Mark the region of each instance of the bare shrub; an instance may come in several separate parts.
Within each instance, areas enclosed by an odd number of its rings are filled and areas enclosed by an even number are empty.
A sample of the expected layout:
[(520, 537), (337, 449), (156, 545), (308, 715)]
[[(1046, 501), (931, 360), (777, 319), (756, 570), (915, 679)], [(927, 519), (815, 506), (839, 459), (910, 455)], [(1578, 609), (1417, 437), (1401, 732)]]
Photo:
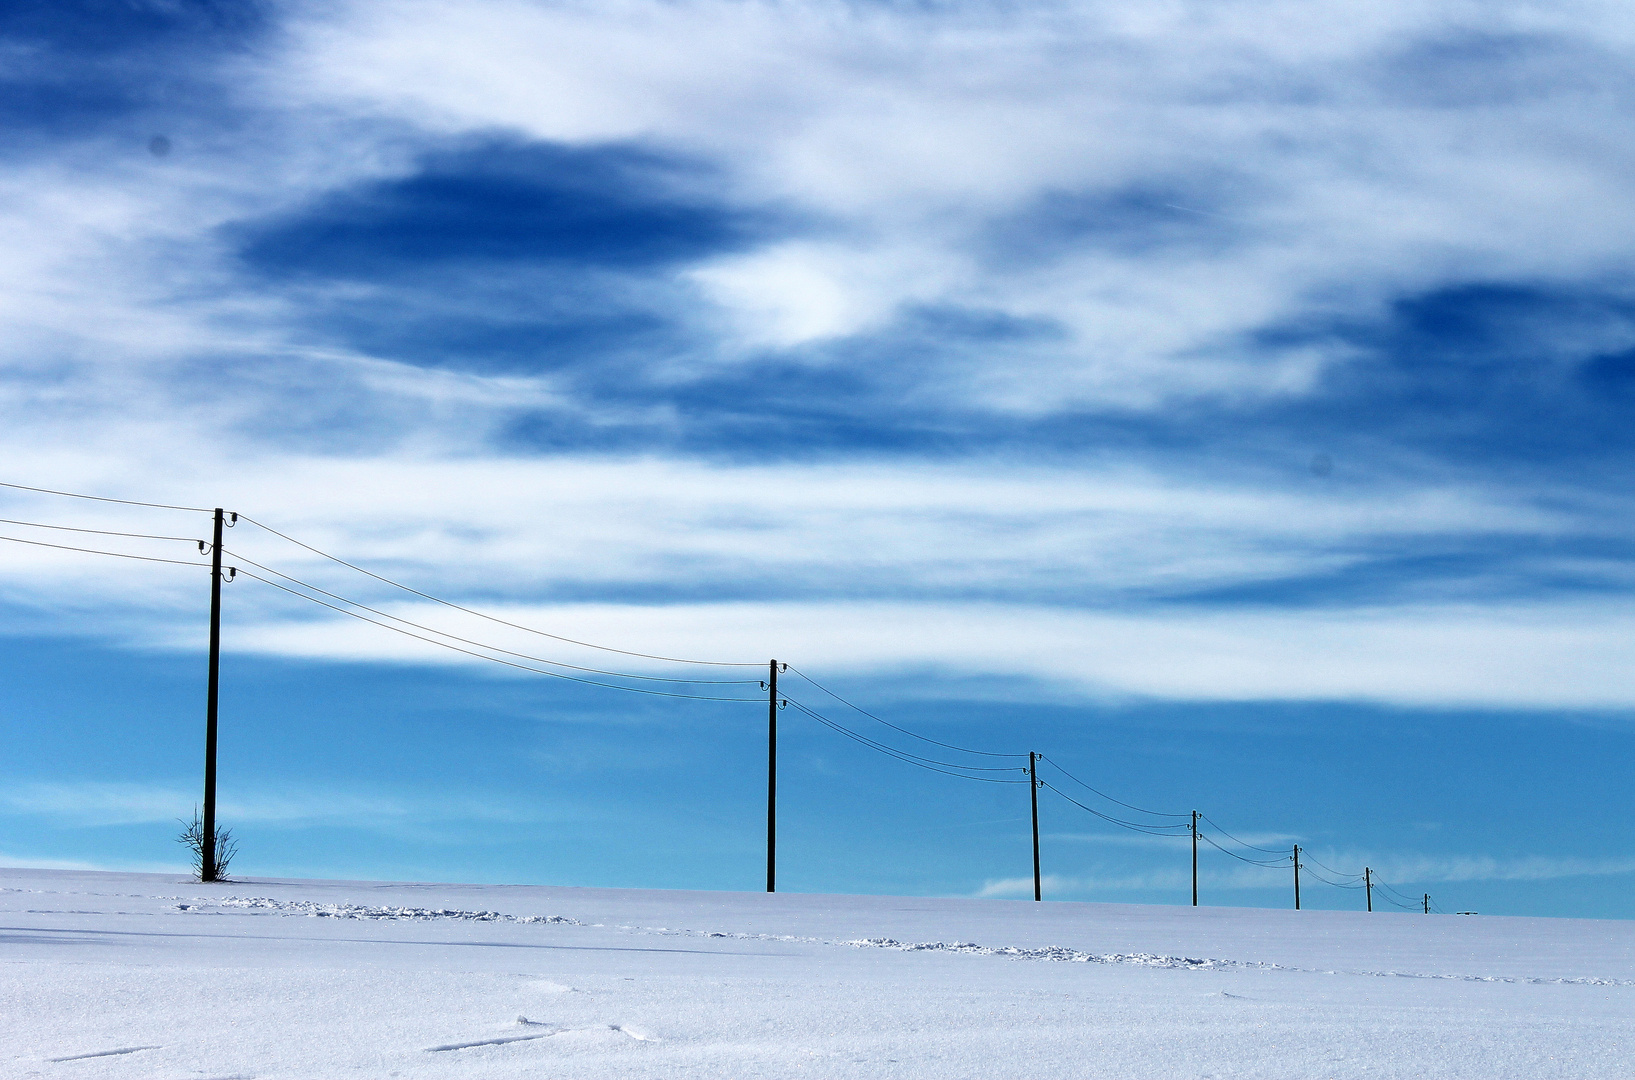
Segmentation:
[(237, 852), (239, 846), (230, 829), (217, 828), (215, 838), (215, 876), (209, 879), (204, 878), (204, 865), (205, 839), (203, 823), (197, 807), (191, 822), (182, 819), (177, 819), (185, 826), (183, 831), (175, 840), (188, 849), (192, 857), (194, 874), (202, 880), (223, 880), (228, 866)]

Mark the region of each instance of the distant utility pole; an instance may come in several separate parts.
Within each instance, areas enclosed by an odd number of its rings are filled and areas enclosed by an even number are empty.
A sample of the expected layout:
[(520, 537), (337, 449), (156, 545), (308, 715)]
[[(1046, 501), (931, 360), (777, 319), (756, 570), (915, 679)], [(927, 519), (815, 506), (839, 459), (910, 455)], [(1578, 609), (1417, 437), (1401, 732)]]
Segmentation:
[(1430, 912), (1430, 894), (1426, 893), (1423, 897), (1423, 912), (1428, 915)]
[(1042, 900), (1037, 798), (1036, 760), (1038, 755), (1030, 750), (1029, 757), (1030, 791), (1032, 816), (1033, 870), (1034, 898), (1037, 903)]
[(1300, 849), (1297, 843), (1293, 848), (1294, 892), (1295, 910), (1299, 911), (1301, 907), (1299, 874), (1300, 868), (1299, 855)]
[(767, 841), (766, 870), (766, 892), (775, 893), (776, 855), (776, 794), (778, 693), (777, 682), (780, 666), (786, 669), (788, 665), (781, 665), (774, 658), (769, 664), (768, 764)]
[(1195, 809), (1191, 814), (1192, 868), (1192, 906), (1196, 907), (1199, 903), (1198, 891), (1198, 813)]
[[(202, 881), (211, 882), (218, 880), (218, 868), (216, 862), (216, 767), (218, 732), (218, 708), (222, 566), (224, 510), (215, 508), (213, 524), (211, 596), (207, 692), (207, 711), (204, 796), (200, 872)], [(235, 524), (238, 516), (235, 512), (231, 518)]]
[(1372, 909), (1371, 895), (1372, 893), (1371, 869), (1365, 866), (1365, 889), (1367, 900), (1367, 911), (1371, 913)]

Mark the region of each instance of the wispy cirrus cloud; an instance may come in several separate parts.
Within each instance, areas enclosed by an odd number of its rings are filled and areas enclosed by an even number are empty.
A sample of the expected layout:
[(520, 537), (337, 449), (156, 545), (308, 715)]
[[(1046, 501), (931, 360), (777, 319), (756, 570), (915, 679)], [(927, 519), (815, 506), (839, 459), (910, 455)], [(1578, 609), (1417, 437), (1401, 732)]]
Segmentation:
[[(1180, 5), (1134, 14), (1119, 5), (585, 4), (277, 4), (239, 21), (188, 5), (146, 9), (117, 35), (73, 10), (3, 25), (19, 86), (109, 85), (96, 110), (24, 109), (3, 189), (1, 452), (26, 483), (238, 508), (437, 592), (632, 640), (693, 640), (736, 655), (778, 640), (852, 671), (934, 664), (1032, 680), (1066, 666), (1076, 691), (1176, 698), (1367, 698), (1401, 703), (1620, 708), (1632, 554), (1621, 476), (1635, 315), (1617, 223), (1627, 215), (1628, 16), (1613, 6)], [(22, 548), (0, 587), (44, 624), (94, 609), (125, 641), (191, 645), (195, 585)], [(420, 659), (420, 653), (247, 588), (235, 591), (236, 647), (291, 656)], [(350, 592), (321, 562), (243, 541), (248, 555)], [(131, 521), (7, 498), (5, 506), (67, 524)], [(159, 55), (176, 84), (212, 92), (152, 96), (140, 87)]]
[(555, 145), (659, 145), (715, 164), (732, 199), (802, 208), (829, 227), (813, 238), (780, 239), (709, 259), (691, 277), (723, 312), (743, 355), (877, 333), (916, 309), (951, 307), (1054, 328), (1042, 341), (998, 342), (1005, 364), (948, 366), (941, 387), (1024, 412), (1095, 400), (1141, 406), (1178, 394), (1281, 396), (1311, 391), (1323, 366), (1351, 356), (1339, 341), (1276, 342), (1260, 332), (1320, 318), (1377, 317), (1394, 299), (1472, 280), (1602, 279), (1623, 260), (1603, 223), (1622, 203), (1618, 137), (1591, 120), (1622, 109), (1626, 68), (1615, 47), (1626, 21), (1607, 6), (1486, 8), (1479, 23), (1465, 7), (1350, 5), (1343, 14), (1291, 4), (1169, 9), (1135, 18), (1113, 5), (924, 8), (830, 4), (490, 4), (477, 7), (421, 1), (314, 11), (295, 22), (287, 62), (264, 67), (263, 92), (306, 104), (344, 100), (364, 114), (450, 133), (499, 128)]
[[(360, 794), (304, 787), (298, 790), (236, 790), (217, 804), (221, 820), (237, 825), (249, 824), (278, 827), (304, 827), (343, 824), (387, 831), (411, 828), (424, 821), (520, 820), (514, 811), (472, 799)], [(0, 805), (13, 815), (43, 817), (63, 826), (80, 827), (167, 824), (190, 818), (198, 805), (199, 793), (161, 785), (95, 781), (53, 782), (30, 781), (13, 785), (0, 800)]]
[[(1544, 856), (1518, 856), (1505, 858), (1481, 856), (1417, 857), (1381, 856), (1374, 867), (1376, 882), (1426, 884), (1474, 882), (1547, 882), (1582, 877), (1611, 877), (1635, 874), (1635, 859)], [(1151, 890), (1185, 890), (1191, 886), (1190, 872), (1185, 869), (1140, 871), (1118, 868), (1104, 874), (1042, 875), (1041, 893), (1058, 898)], [(1204, 869), (1199, 876), (1200, 886), (1213, 889), (1286, 890), (1291, 886), (1288, 874), (1278, 875), (1252, 867), (1240, 867), (1224, 871)], [(1004, 898), (1032, 896), (1032, 877), (989, 879), (973, 896)], [(1312, 878), (1311, 888), (1321, 886)]]

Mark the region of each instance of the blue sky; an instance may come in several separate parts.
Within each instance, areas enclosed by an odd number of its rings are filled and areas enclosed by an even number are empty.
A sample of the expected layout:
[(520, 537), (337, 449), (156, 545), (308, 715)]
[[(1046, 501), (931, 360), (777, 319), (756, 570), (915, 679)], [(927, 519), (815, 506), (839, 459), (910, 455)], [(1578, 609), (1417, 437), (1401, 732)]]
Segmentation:
[[(939, 740), (1010, 753), (1040, 750), (1104, 792), (1166, 813), (1200, 809), (1251, 845), (1301, 845), (1345, 873), (1364, 866), (1453, 910), (1630, 917), (1635, 852), (1611, 825), (1635, 760), (1635, 579), (1627, 484), (1635, 371), (1628, 12), (1609, 4), (918, 4), (821, 2), (10, 4), (1, 19), (1, 481), (183, 506), (222, 506), (419, 589), (533, 628), (648, 654), (794, 664), (881, 716)], [(530, 676), (390, 633), (242, 577), (226, 590), (222, 798), (244, 873), (736, 888), (761, 882), (764, 709), (646, 697)], [(197, 570), (6, 543), (0, 574), (5, 640), (0, 858), (25, 865), (178, 866), (173, 823), (197, 801), (206, 582)], [(787, 889), (1015, 896), (1030, 891), (1025, 789), (945, 777), (875, 753), (791, 712), (783, 727), (781, 881)], [(1045, 791), (1045, 860), (1051, 897), (1182, 902), (1185, 844), (1110, 827)], [(242, 522), (225, 546), (247, 559), (437, 631), (567, 663), (607, 666), (610, 657), (425, 603)], [(200, 516), (6, 491), (0, 518), (133, 533), (202, 537)], [(1286, 904), (1288, 875), (1207, 853), (1205, 901)], [(84, 545), (187, 559), (187, 543), (120, 537)], [(830, 701), (824, 713), (910, 752), (918, 744)], [(1353, 907), (1356, 892), (1311, 885), (1308, 904)], [(667, 664), (615, 656), (620, 671), (662, 676)]]

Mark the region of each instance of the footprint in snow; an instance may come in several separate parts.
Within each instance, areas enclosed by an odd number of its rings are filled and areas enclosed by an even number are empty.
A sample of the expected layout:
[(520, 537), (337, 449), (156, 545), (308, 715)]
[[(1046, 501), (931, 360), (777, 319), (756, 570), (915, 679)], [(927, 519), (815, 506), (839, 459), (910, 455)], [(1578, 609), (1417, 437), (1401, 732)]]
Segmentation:
[(586, 1028), (568, 1029), (558, 1028), (548, 1022), (532, 1020), (524, 1016), (518, 1016), (516, 1023), (524, 1028), (543, 1029), (526, 1034), (507, 1035), (445, 1044), (424, 1048), (427, 1053), (440, 1053), (542, 1040), (556, 1036), (593, 1035), (598, 1032), (619, 1033), (641, 1042), (656, 1042), (660, 1040), (643, 1028), (630, 1025), (613, 1024)]
[(142, 1051), (162, 1048), (158, 1046), (135, 1046), (50, 1058), (46, 1060), (56, 1063), (130, 1054)]
[(508, 1036), (439, 1045), (427, 1048), (425, 1052), (437, 1053), (455, 1051), (488, 1046), (494, 1046), (545, 1039), (558, 1033), (554, 1030), (532, 1034)]

